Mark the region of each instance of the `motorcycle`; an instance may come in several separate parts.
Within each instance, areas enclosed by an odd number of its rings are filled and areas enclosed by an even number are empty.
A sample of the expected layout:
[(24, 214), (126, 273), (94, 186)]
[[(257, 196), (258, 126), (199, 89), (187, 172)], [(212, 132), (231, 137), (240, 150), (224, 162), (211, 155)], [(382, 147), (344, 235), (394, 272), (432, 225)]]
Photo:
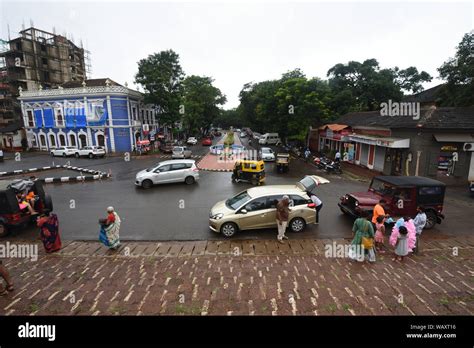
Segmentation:
[(333, 173), (338, 174), (342, 174), (342, 170), (340, 164), (340, 162), (331, 161), (329, 164), (326, 164), (325, 169), (325, 171), (329, 174)]
[(330, 162), (330, 160), (325, 156), (323, 155), (319, 157), (315, 157), (313, 162), (317, 167), (317, 168), (322, 170), (326, 169), (326, 167)]

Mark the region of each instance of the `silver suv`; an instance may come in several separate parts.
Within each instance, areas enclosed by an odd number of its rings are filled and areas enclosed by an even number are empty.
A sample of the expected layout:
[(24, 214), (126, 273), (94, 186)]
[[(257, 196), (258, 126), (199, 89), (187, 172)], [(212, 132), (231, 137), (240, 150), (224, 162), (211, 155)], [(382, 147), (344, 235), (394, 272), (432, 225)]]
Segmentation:
[(136, 175), (135, 185), (139, 186), (146, 189), (150, 188), (156, 184), (183, 182), (187, 184), (194, 184), (199, 178), (199, 170), (196, 166), (194, 160), (172, 160), (159, 163), (155, 166), (141, 171)]

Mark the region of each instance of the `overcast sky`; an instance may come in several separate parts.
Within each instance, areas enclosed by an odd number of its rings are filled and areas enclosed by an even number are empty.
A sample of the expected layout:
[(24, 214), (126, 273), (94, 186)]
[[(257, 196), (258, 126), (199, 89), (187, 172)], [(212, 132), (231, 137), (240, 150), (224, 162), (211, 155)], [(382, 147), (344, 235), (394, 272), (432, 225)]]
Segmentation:
[[(397, 3), (355, 2), (305, 2), (295, 3), (260, 1), (250, 1), (230, 3), (200, 1), (196, 3), (152, 1), (122, 1), (36, 2), (0, 0), (0, 37), (8, 38), (7, 23), (12, 38), (17, 35), (23, 24), (29, 28), (31, 19), (36, 27), (48, 31), (55, 29), (58, 34), (66, 32), (78, 43), (82, 39), (87, 49), (91, 51), (93, 78), (108, 77), (122, 84), (127, 81), (132, 88), (138, 60), (154, 52), (173, 48), (180, 56), (180, 62), (186, 74), (205, 75), (215, 79), (215, 84), (227, 97), (226, 109), (239, 105), (238, 95), (244, 83), (279, 78), (282, 73), (300, 67), (307, 76), (325, 78), (329, 68), (338, 63), (346, 63), (351, 60), (362, 61), (369, 58), (376, 58), (382, 67), (401, 67), (415, 66), (437, 78), (437, 68), (449, 57), (454, 56), (455, 48), (464, 34), (474, 29), (474, 2), (401, 2)], [(440, 80), (433, 80), (425, 88), (438, 84)]]

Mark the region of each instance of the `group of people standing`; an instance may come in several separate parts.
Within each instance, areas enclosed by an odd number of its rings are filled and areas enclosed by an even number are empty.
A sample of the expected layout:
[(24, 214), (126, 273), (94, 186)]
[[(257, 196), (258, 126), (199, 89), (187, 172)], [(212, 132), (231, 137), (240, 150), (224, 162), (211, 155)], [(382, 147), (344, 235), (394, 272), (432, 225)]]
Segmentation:
[(422, 231), (426, 224), (427, 218), (424, 207), (420, 205), (417, 209), (417, 214), (415, 218), (407, 217), (403, 217), (395, 221), (386, 213), (384, 206), (387, 202), (382, 199), (374, 207), (372, 216), (369, 222), (370, 216), (369, 211), (363, 211), (360, 217), (355, 220), (352, 230), (354, 235), (351, 245), (353, 246), (350, 257), (363, 262), (366, 258), (370, 262), (375, 262), (376, 258), (376, 253), (386, 253), (385, 239), (386, 231), (386, 225), (393, 225), (389, 240), (389, 244), (393, 249), (393, 261), (403, 261), (405, 257), (411, 253), (416, 254), (419, 250), (419, 241)]

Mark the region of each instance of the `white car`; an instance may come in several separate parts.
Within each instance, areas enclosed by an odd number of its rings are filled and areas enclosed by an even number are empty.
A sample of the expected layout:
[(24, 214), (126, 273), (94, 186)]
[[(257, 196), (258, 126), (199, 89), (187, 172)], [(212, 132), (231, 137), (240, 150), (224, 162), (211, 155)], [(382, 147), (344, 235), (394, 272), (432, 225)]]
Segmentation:
[(260, 151), (260, 155), (263, 161), (275, 161), (275, 155), (272, 149), (267, 147), (262, 147)]
[(80, 149), (76, 149), (75, 154), (74, 154), (76, 158), (83, 157), (95, 158), (98, 157), (105, 157), (106, 153), (104, 147), (98, 146), (87, 146)]
[(246, 138), (247, 134), (245, 132), (241, 132), (240, 134), (240, 138)]
[(192, 156), (192, 152), (189, 150), (184, 146), (174, 146), (173, 149), (172, 154), (172, 158), (175, 159), (182, 159), (189, 158)]
[(199, 178), (199, 170), (196, 166), (194, 160), (171, 160), (167, 161), (164, 161), (154, 166), (139, 172), (136, 176), (135, 185), (147, 189), (156, 184), (168, 183), (183, 182), (189, 185), (195, 183)]
[(64, 146), (56, 148), (52, 150), (51, 151), (51, 156), (60, 156), (65, 157), (74, 156), (75, 154), (78, 150), (76, 147), (67, 146)]
[(196, 145), (198, 141), (195, 137), (189, 137), (187, 140), (187, 144), (190, 145)]

